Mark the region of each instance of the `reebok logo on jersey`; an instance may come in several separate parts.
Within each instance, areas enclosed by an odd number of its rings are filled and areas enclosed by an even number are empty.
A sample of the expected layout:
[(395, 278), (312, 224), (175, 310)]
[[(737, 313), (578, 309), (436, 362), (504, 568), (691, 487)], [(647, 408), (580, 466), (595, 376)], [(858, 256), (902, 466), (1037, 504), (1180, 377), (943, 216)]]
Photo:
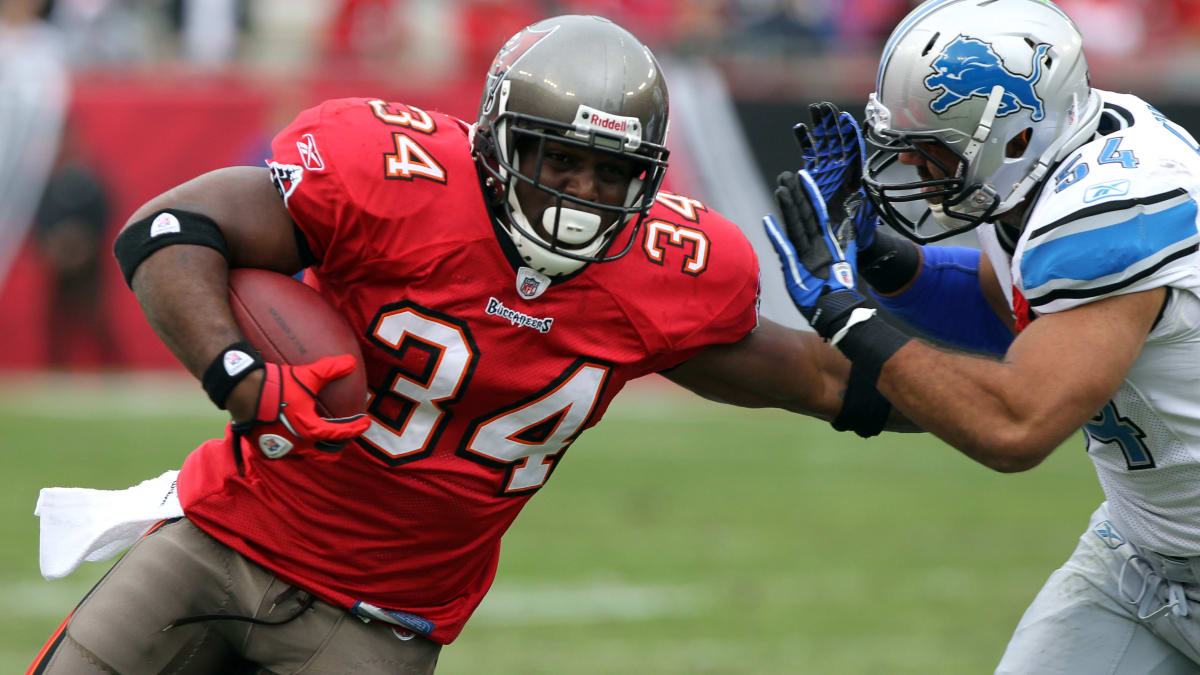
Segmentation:
[(153, 238), (162, 235), (174, 233), (178, 233), (182, 230), (179, 220), (172, 213), (160, 213), (152, 222), (150, 230), (150, 237)]
[(1086, 191), (1083, 201), (1088, 204), (1109, 198), (1127, 195), (1130, 191), (1131, 181), (1127, 179), (1121, 179), (1098, 184), (1090, 187)]
[(500, 317), (509, 321), (511, 325), (533, 328), (544, 335), (551, 330), (554, 318), (537, 318), (507, 307), (500, 301), (490, 296), (485, 309), (486, 314)]
[(244, 352), (237, 350), (230, 350), (224, 355), (223, 366), (228, 375), (232, 377), (243, 371), (248, 367), (254, 363), (254, 359)]
[(1105, 520), (1097, 524), (1093, 529), (1093, 533), (1097, 535), (1110, 549), (1117, 549), (1125, 543), (1125, 540), (1109, 521)]
[(322, 158), (318, 150), (314, 136), (311, 134), (304, 134), (301, 140), (296, 143), (304, 168), (309, 170), (320, 171), (324, 170), (325, 166)]

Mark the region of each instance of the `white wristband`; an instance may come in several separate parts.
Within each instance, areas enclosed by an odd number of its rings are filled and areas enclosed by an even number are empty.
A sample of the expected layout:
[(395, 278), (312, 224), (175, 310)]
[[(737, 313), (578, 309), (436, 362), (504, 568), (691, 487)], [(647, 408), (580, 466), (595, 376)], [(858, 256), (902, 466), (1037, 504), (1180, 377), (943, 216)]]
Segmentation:
[(876, 315), (876, 308), (858, 307), (852, 311), (848, 320), (844, 326), (834, 334), (830, 341), (831, 346), (836, 346), (848, 333), (853, 326), (866, 321)]

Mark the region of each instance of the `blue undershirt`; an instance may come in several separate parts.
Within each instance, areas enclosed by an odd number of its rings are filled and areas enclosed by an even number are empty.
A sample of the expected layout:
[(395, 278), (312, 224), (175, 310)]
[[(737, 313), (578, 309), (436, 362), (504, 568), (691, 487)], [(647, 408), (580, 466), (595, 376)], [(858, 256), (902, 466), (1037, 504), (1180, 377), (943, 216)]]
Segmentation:
[(965, 349), (1003, 355), (1013, 340), (1013, 335), (987, 302), (979, 282), (978, 270), (981, 252), (973, 248), (941, 246), (922, 246), (923, 263), (915, 279), (905, 291), (896, 296), (886, 297), (873, 294), (881, 306), (927, 336)]

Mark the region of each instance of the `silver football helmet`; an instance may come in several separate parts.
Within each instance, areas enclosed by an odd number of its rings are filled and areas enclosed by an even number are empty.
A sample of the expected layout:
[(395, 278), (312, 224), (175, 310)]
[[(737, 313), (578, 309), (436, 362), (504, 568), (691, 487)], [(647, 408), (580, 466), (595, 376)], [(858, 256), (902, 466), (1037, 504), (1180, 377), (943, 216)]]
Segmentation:
[[(588, 264), (616, 259), (628, 252), (662, 182), (667, 164), (668, 93), (658, 62), (648, 48), (623, 28), (602, 17), (569, 15), (547, 19), (529, 26), (506, 42), (491, 66), (473, 134), (473, 151), (500, 214), (499, 222), (513, 241), (522, 260), (533, 269), (550, 276), (569, 274)], [(540, 168), (548, 140), (635, 160), (636, 171), (623, 204), (615, 206), (581, 199), (540, 183), (536, 169), (530, 176), (521, 172), (518, 146), (539, 154), (534, 165)], [(543, 235), (530, 223), (514, 189), (522, 181), (552, 195), (552, 206), (537, 214)]]
[[(889, 225), (922, 244), (969, 230), (1019, 205), (1059, 161), (1092, 137), (1099, 123), (1102, 105), (1099, 94), (1091, 89), (1080, 33), (1072, 20), (1049, 0), (928, 0), (912, 11), (895, 29), (884, 48), (875, 88), (866, 110), (866, 136), (873, 150), (864, 167), (866, 192)], [(940, 169), (942, 177), (898, 163), (899, 154), (916, 152)], [(928, 207), (919, 217), (902, 203), (924, 201)], [(935, 159), (934, 155), (957, 157), (957, 163)], [(938, 145), (950, 152), (929, 152)], [(925, 227), (931, 219), (941, 228)]]

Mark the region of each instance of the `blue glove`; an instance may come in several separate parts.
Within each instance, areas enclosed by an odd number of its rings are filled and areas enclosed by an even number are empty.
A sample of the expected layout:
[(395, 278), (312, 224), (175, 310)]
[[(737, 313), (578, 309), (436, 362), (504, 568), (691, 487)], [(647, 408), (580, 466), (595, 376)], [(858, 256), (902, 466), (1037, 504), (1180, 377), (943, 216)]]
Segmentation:
[(830, 231), (828, 213), (816, 182), (805, 170), (796, 173), (788, 172), (781, 173), (774, 193), (783, 223), (782, 227), (770, 214), (763, 219), (767, 235), (781, 260), (786, 287), (796, 306), (822, 338), (829, 339), (840, 329), (853, 309), (863, 304), (863, 300), (856, 290), (856, 266), (857, 248), (853, 221), (844, 222), (836, 237)]
[(847, 219), (852, 221), (856, 230), (860, 250), (870, 246), (879, 221), (878, 214), (866, 196), (861, 184), (865, 147), (860, 127), (850, 113), (842, 112), (832, 103), (822, 102), (809, 105), (810, 124), (798, 123), (793, 130), (801, 150), (803, 169), (811, 175), (829, 209), (829, 219), (838, 230)]

